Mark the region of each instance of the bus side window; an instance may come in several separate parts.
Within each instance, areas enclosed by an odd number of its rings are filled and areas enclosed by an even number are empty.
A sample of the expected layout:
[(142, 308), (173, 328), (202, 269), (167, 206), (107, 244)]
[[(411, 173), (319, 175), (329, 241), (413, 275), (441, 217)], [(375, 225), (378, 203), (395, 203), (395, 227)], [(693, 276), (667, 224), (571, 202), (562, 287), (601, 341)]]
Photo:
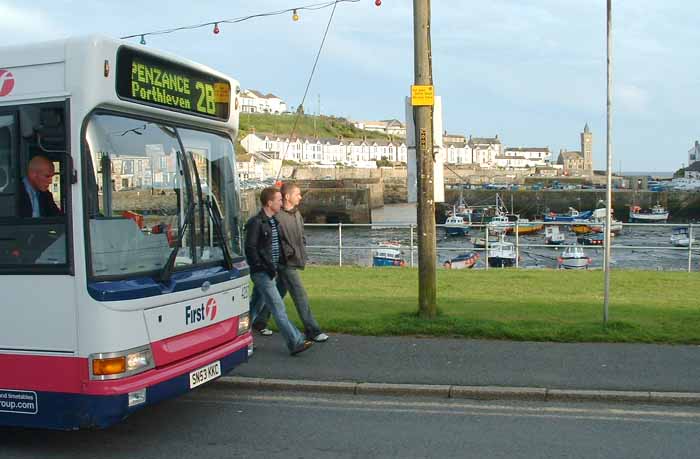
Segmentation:
[(15, 141), (14, 131), (16, 128), (14, 115), (0, 115), (0, 217), (5, 217), (14, 216), (15, 211), (14, 182), (13, 184), (12, 161), (13, 144)]
[(0, 270), (13, 274), (19, 267), (38, 274), (46, 272), (60, 272), (67, 267), (68, 260), (65, 211), (65, 179), (61, 176), (65, 173), (66, 155), (64, 109), (63, 104), (28, 104), (0, 114)]

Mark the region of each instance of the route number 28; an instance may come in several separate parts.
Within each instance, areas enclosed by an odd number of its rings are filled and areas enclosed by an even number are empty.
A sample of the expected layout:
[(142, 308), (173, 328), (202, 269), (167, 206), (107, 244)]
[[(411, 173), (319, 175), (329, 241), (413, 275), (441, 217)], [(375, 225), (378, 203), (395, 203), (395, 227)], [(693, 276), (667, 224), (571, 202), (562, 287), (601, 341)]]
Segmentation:
[(197, 104), (197, 111), (213, 115), (216, 114), (216, 108), (214, 96), (214, 89), (213, 85), (204, 83), (200, 81), (197, 81), (195, 87), (199, 92), (199, 96)]

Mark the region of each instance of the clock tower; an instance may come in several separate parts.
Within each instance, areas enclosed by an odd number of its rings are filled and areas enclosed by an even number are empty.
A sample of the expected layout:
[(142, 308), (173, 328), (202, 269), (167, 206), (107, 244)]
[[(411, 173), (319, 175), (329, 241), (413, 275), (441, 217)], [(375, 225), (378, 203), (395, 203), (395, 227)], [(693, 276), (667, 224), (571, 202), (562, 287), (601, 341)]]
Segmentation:
[(581, 153), (583, 157), (584, 161), (583, 167), (586, 174), (593, 174), (592, 144), (592, 134), (587, 123), (586, 122), (584, 130), (581, 134)]

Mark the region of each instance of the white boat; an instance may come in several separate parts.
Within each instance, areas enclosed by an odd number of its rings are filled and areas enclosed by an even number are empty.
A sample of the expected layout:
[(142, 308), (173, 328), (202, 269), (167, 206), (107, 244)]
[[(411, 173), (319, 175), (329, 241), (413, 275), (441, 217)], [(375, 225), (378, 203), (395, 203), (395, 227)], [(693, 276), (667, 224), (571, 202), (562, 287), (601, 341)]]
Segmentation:
[(447, 236), (463, 236), (467, 235), (470, 229), (470, 224), (461, 215), (454, 214), (447, 218), (444, 226)]
[(629, 222), (646, 223), (665, 223), (668, 219), (669, 213), (663, 206), (656, 204), (647, 212), (643, 212), (640, 206), (634, 206), (630, 207), (629, 218)]
[[(677, 227), (672, 229), (672, 233), (670, 237), (670, 242), (673, 246), (678, 247), (689, 247), (691, 241), (688, 227)], [(694, 245), (697, 243), (693, 237), (692, 244)]]
[(453, 258), (452, 258), (445, 262), (443, 266), (447, 269), (468, 269), (473, 267), (476, 263), (480, 257), (478, 253), (474, 252), (465, 252), (467, 253), (460, 254)]
[(516, 257), (516, 251), (513, 243), (505, 241), (503, 235), (501, 235), (500, 240), (491, 244), (488, 249), (487, 257), (488, 263), (490, 267), (510, 267), (515, 265)]
[(566, 247), (558, 259), (558, 269), (587, 269), (591, 262), (591, 258), (586, 255), (582, 247), (578, 246)]
[(558, 226), (547, 226), (545, 229), (545, 245), (560, 245), (564, 243), (566, 238), (564, 234), (560, 232), (560, 231)]
[(493, 235), (497, 235), (512, 232), (515, 226), (515, 223), (509, 219), (507, 215), (501, 214), (493, 217), (487, 225), (489, 233)]
[[(575, 220), (571, 226), (571, 230), (578, 234), (583, 234), (592, 232), (597, 233), (602, 233), (605, 226), (606, 212), (606, 208), (602, 207), (594, 210), (592, 216), (586, 220)], [(614, 219), (611, 214), (611, 233), (615, 234), (619, 234), (623, 231), (623, 226), (621, 222)]]

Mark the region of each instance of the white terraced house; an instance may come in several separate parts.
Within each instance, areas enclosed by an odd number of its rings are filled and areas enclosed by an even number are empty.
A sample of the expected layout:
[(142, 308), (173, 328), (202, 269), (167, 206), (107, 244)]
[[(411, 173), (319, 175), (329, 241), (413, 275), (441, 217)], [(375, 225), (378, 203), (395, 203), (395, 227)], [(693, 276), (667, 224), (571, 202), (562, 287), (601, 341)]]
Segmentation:
[(394, 162), (406, 162), (407, 154), (407, 147), (403, 140), (392, 141), (382, 140), (330, 138), (298, 137), (291, 139), (286, 136), (278, 136), (270, 134), (250, 133), (241, 141), (242, 146), (250, 153), (263, 153), (272, 158), (283, 159), (307, 163), (328, 163), (370, 161), (375, 161), (384, 159)]
[(523, 158), (525, 161), (525, 167), (542, 167), (548, 165), (551, 161), (551, 153), (548, 147), (510, 147), (505, 149), (503, 156), (505, 157), (518, 158)]
[(271, 93), (265, 94), (252, 89), (242, 90), (240, 95), (241, 105), (241, 112), (246, 113), (260, 113), (281, 114), (287, 111), (287, 104), (280, 98)]

